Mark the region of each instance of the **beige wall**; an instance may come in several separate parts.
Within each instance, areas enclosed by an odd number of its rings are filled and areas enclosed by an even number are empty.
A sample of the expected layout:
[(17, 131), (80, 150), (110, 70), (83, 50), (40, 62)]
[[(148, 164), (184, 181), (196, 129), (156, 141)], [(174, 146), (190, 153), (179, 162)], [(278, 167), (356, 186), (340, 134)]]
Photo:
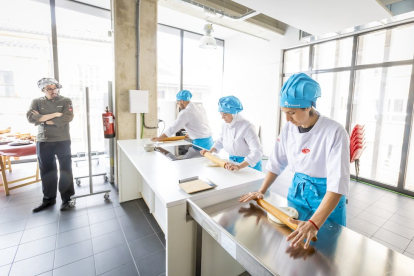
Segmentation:
[[(115, 80), (114, 85), (117, 140), (133, 139), (137, 138), (136, 114), (129, 113), (129, 104), (128, 91), (132, 89), (137, 89), (137, 65), (136, 12), (136, 0), (113, 0), (113, 22), (114, 38)], [(140, 64), (139, 68), (140, 90), (149, 90), (149, 108), (150, 112), (146, 115), (146, 126), (156, 126), (157, 120), (157, 62), (156, 54), (157, 20), (157, 0), (140, 0)], [(156, 135), (156, 130), (144, 130), (144, 137), (151, 137)]]

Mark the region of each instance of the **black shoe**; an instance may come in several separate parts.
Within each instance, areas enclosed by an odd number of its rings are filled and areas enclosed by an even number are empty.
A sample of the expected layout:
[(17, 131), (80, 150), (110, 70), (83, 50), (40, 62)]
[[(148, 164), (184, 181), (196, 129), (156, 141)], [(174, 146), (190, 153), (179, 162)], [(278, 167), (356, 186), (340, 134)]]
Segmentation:
[(43, 210), (50, 206), (54, 205), (56, 202), (56, 200), (54, 199), (52, 200), (43, 200), (43, 202), (37, 207), (32, 210), (34, 212), (38, 212)]
[(71, 204), (70, 206), (69, 201), (66, 201), (62, 202), (60, 209), (62, 211), (66, 211), (70, 209), (71, 208)]

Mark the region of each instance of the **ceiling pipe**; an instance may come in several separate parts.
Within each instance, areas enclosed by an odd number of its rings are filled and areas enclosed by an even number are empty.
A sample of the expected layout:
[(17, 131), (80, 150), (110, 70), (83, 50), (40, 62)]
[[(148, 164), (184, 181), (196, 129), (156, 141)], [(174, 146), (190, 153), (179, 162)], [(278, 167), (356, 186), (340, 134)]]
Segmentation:
[(191, 6), (195, 7), (200, 10), (206, 11), (209, 13), (215, 14), (217, 16), (221, 18), (225, 18), (229, 20), (236, 21), (243, 21), (250, 18), (260, 14), (260, 12), (253, 10), (249, 11), (246, 13), (239, 16), (230, 15), (225, 13), (223, 10), (219, 10), (192, 0), (176, 0), (174, 1), (178, 2)]

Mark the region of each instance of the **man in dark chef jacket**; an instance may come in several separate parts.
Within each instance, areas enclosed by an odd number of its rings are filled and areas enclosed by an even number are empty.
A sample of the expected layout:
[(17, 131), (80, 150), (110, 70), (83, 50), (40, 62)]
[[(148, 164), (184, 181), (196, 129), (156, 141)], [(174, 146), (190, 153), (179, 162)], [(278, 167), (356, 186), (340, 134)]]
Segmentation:
[[(42, 179), (43, 199), (42, 203), (37, 207), (33, 209), (33, 212), (39, 212), (56, 203), (57, 189), (58, 185), (62, 201), (60, 210), (65, 211), (70, 209), (70, 197), (75, 194), (73, 180), (71, 156), (71, 143), (69, 129), (69, 124), (73, 119), (73, 110), (72, 101), (68, 98), (60, 95), (59, 90), (63, 87), (54, 78), (42, 78), (37, 84), (44, 96), (34, 99), (26, 115), (29, 122), (38, 126), (37, 145), (37, 153), (41, 178)], [(58, 180), (58, 172), (55, 157), (56, 156), (59, 162), (59, 167), (60, 177)]]

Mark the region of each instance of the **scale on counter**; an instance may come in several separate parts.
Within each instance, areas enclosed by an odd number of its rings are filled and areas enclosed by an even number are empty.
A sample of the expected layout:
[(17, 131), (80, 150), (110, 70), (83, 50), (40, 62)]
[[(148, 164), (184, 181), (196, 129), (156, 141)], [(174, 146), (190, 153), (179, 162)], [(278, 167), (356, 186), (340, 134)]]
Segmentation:
[(176, 161), (188, 159), (199, 158), (203, 157), (200, 153), (201, 149), (192, 145), (180, 145), (178, 146), (167, 146), (159, 147), (159, 146), (154, 148), (155, 151), (159, 152), (172, 161)]

